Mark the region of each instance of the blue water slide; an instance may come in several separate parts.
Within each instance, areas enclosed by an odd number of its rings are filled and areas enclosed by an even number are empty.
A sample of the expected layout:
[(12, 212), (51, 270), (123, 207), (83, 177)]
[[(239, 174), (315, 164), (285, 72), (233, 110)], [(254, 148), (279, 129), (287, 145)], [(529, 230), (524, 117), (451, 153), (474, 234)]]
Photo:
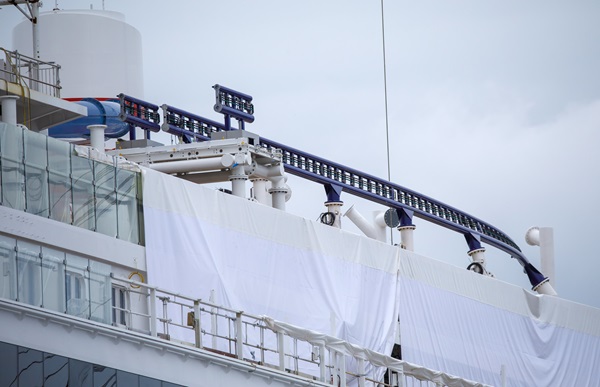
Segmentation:
[(89, 115), (55, 126), (49, 128), (49, 136), (56, 138), (66, 138), (89, 137), (89, 132), (88, 125), (106, 125), (105, 136), (109, 138), (119, 138), (130, 132), (130, 125), (119, 118), (120, 110), (120, 106), (118, 99), (101, 101), (93, 98), (84, 98), (81, 100), (73, 102), (87, 108), (88, 114)]

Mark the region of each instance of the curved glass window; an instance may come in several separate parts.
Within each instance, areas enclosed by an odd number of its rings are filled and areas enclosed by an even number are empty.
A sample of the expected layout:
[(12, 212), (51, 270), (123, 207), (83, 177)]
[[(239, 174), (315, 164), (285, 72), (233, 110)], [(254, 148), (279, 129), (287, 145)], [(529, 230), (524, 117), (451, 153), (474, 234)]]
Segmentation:
[(141, 180), (140, 173), (119, 168), (116, 159), (107, 158), (101, 162), (77, 153), (86, 148), (79, 148), (65, 142), (34, 132), (0, 122), (0, 204), (4, 206), (66, 223), (137, 244), (142, 243), (143, 239), (141, 223)]

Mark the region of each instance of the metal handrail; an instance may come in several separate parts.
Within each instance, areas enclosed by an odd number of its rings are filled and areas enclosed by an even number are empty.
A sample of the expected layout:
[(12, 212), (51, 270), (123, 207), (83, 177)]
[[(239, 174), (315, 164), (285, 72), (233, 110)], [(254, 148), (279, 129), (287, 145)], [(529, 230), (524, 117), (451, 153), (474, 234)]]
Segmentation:
[(61, 66), (53, 62), (47, 62), (24, 55), (16, 51), (11, 51), (1, 48), (5, 55), (5, 59), (8, 69), (4, 69), (0, 67), (0, 73), (5, 74), (5, 79), (10, 82), (19, 84), (33, 90), (37, 91), (59, 98), (61, 89), (60, 80), (60, 70)]
[[(323, 383), (345, 386), (348, 380), (357, 380), (360, 387), (368, 386), (397, 386), (403, 384), (385, 383), (381, 378), (388, 373), (388, 381), (396, 380), (400, 383), (425, 381), (437, 386), (448, 385), (461, 385), (480, 386), (480, 384), (425, 368), (418, 367), (438, 376), (436, 380), (429, 379), (410, 370), (417, 366), (379, 354), (364, 355), (367, 351), (361, 350), (360, 356), (322, 342), (313, 342), (272, 325), (268, 317), (254, 315), (216, 304), (165, 290), (140, 282), (111, 275), (113, 283), (128, 286), (147, 297), (149, 313), (133, 310), (131, 305), (125, 308), (113, 307), (117, 311), (125, 310), (129, 315), (147, 316), (148, 320), (145, 325), (150, 326), (150, 334), (160, 338), (214, 352), (218, 355), (233, 357), (244, 361), (294, 374), (300, 377), (319, 381)], [(310, 359), (299, 355), (299, 342), (318, 351)], [(187, 308), (188, 313), (177, 316), (168, 315), (173, 306), (180, 308)], [(345, 370), (348, 357), (359, 365), (359, 371)], [(152, 333), (153, 320), (164, 324), (164, 331)], [(220, 332), (217, 326), (219, 319), (224, 319), (228, 329)], [(127, 329), (143, 332), (147, 330), (128, 325)], [(247, 331), (249, 327), (259, 330), (258, 334), (252, 335)], [(388, 359), (385, 366), (381, 364), (381, 358)], [(452, 383), (440, 383), (440, 377)], [(221, 346), (217, 340), (223, 340), (227, 343)], [(203, 322), (210, 320), (210, 326), (206, 327)], [(259, 350), (261, 354), (257, 357), (253, 351)], [(180, 320), (191, 318), (192, 322)], [(346, 344), (354, 348), (360, 348), (354, 345)]]
[[(280, 151), (285, 170), (290, 173), (321, 184), (339, 186), (346, 192), (398, 210), (406, 210), (418, 217), (469, 237), (473, 235), (516, 258), (523, 267), (531, 265), (516, 243), (501, 230), (467, 213), (422, 194), (399, 185), (357, 170), (265, 138), (260, 137), (259, 148)], [(226, 131), (226, 126), (206, 118), (166, 105), (162, 105), (164, 121), (162, 128), (165, 132), (182, 137), (185, 143), (210, 140), (211, 133)], [(155, 129), (158, 125), (157, 121), (140, 123), (137, 111), (134, 116), (125, 114), (122, 119), (127, 122), (136, 122), (143, 128), (151, 126)], [(139, 104), (158, 108), (157, 106), (125, 95), (122, 104), (134, 99)]]

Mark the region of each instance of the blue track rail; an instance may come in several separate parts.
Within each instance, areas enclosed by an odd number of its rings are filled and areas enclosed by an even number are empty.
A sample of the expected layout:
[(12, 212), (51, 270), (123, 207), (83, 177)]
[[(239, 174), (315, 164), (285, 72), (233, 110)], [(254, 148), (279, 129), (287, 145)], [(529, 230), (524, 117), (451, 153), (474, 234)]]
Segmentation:
[[(260, 146), (270, 150), (281, 150), (285, 171), (295, 175), (322, 184), (340, 187), (346, 192), (410, 214), (464, 235), (471, 248), (476, 248), (480, 241), (495, 247), (517, 259), (525, 269), (534, 287), (545, 279), (529, 262), (515, 242), (499, 229), (460, 210), (429, 197), (391, 182), (316, 156), (265, 138), (260, 138)], [(181, 137), (186, 142), (205, 141), (210, 140), (211, 134), (227, 130), (225, 125), (167, 105), (162, 105), (164, 121), (161, 128), (165, 131)], [(139, 122), (143, 112), (156, 105), (145, 103), (127, 96), (121, 95), (122, 107), (125, 103), (130, 113), (123, 109), (122, 116), (126, 122)], [(159, 125), (153, 121), (135, 125), (152, 130)], [(130, 110), (132, 105), (139, 106), (144, 110), (139, 112)], [(130, 99), (136, 103), (127, 103)]]

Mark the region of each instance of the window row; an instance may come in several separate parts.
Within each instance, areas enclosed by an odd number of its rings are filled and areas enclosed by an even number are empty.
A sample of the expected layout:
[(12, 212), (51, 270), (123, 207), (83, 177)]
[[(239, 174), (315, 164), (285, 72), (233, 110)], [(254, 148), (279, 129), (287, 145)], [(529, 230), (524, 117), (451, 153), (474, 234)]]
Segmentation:
[(0, 298), (5, 298), (79, 317), (109, 324), (113, 321), (112, 308), (111, 279), (110, 275), (111, 265), (93, 261), (83, 257), (32, 243), (0, 235)]
[(73, 145), (35, 132), (7, 125), (0, 125), (0, 204), (4, 206), (63, 222), (135, 243), (141, 243), (141, 214), (139, 173), (116, 167), (116, 162), (112, 165), (92, 160), (86, 157), (77, 156)]
[(35, 386), (56, 387), (137, 387), (179, 387), (179, 385), (103, 366), (39, 351), (25, 347), (17, 346), (0, 341), (0, 386), (25, 387)]

